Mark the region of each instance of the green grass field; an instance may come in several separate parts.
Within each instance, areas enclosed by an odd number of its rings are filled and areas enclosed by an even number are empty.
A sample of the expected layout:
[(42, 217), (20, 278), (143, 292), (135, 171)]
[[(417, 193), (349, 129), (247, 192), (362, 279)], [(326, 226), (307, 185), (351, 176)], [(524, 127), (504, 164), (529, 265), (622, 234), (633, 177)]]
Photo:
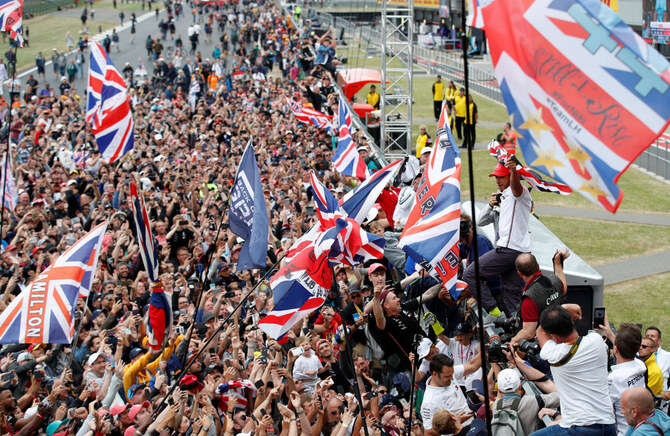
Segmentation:
[(606, 287), (604, 298), (609, 320), (617, 326), (623, 322), (642, 323), (644, 328), (654, 324), (662, 331), (663, 348), (667, 350), (670, 345), (670, 303), (668, 297), (668, 289), (670, 289), (670, 272), (646, 278), (622, 283)]
[(541, 221), (557, 235), (571, 249), (591, 265), (595, 265), (615, 261), (629, 257), (652, 253), (667, 248), (670, 244), (670, 227), (611, 222), (604, 221), (550, 216), (540, 216)]
[[(30, 29), (29, 47), (18, 48), (17, 56), (17, 72), (27, 68), (34, 67), (37, 54), (41, 51), (47, 60), (49, 60), (52, 52), (52, 47), (61, 50), (66, 50), (66, 35), (68, 31), (72, 33), (75, 43), (77, 42), (79, 33), (83, 28), (80, 19), (76, 18), (62, 16), (54, 14), (50, 14), (37, 17), (24, 22), (24, 29), (27, 25)], [(99, 21), (89, 21), (88, 26), (89, 30), (92, 34), (97, 32), (99, 25), (105, 30), (114, 27), (114, 23)], [(8, 42), (0, 43), (0, 52), (5, 53), (8, 49)]]

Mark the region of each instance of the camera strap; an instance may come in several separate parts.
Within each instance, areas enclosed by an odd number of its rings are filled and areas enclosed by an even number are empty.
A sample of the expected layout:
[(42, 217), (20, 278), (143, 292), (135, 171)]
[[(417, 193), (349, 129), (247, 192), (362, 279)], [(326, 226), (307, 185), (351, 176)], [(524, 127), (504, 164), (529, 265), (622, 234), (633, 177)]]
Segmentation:
[(550, 363), (548, 364), (552, 367), (558, 367), (563, 366), (566, 364), (573, 358), (577, 351), (581, 342), (583, 337), (579, 336), (577, 340), (572, 346), (569, 351), (561, 360), (556, 363), (552, 364)]

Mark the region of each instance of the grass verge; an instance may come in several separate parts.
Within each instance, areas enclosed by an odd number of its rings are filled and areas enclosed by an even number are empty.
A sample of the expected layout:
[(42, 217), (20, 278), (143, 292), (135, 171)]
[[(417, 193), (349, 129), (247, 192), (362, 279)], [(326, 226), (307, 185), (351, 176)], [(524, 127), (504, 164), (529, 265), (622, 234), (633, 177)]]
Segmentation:
[(667, 291), (670, 287), (670, 273), (666, 273), (641, 279), (621, 283), (606, 287), (604, 298), (608, 313), (608, 319), (618, 327), (623, 322), (642, 323), (644, 329), (653, 324), (663, 332), (662, 340), (664, 349), (670, 348), (670, 304), (667, 297)]
[(670, 246), (670, 228), (662, 226), (643, 225), (595, 220), (549, 216), (543, 216), (539, 219), (571, 249), (591, 265), (595, 265), (619, 260), (629, 257), (651, 253)]
[[(68, 31), (72, 33), (75, 43), (77, 42), (79, 33), (83, 28), (80, 18), (66, 17), (54, 14), (50, 14), (33, 18), (24, 22), (24, 29), (27, 25), (30, 29), (30, 46), (19, 48), (17, 54), (17, 71), (21, 71), (35, 66), (35, 58), (40, 50), (48, 61), (52, 53), (52, 48), (57, 48), (60, 50), (66, 50), (66, 35)], [(111, 29), (116, 24), (103, 21), (88, 21), (88, 28), (91, 34), (97, 33), (97, 30), (101, 25), (103, 30)], [(5, 53), (9, 47), (7, 42), (0, 44), (0, 52)]]

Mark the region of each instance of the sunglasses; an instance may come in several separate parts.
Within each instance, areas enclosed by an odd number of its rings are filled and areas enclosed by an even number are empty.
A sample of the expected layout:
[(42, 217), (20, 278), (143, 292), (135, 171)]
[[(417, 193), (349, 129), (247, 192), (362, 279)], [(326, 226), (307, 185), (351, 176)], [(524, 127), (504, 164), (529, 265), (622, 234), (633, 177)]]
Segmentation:
[(642, 349), (653, 348), (653, 346), (645, 345), (641, 345), (640, 348)]

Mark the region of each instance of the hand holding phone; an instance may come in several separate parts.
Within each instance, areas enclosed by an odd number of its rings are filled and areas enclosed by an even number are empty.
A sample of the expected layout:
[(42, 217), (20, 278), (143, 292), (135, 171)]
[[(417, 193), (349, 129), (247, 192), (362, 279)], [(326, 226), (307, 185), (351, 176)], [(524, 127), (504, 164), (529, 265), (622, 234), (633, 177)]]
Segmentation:
[(593, 328), (596, 329), (600, 329), (600, 325), (605, 325), (605, 307), (596, 307), (594, 308), (593, 317)]

